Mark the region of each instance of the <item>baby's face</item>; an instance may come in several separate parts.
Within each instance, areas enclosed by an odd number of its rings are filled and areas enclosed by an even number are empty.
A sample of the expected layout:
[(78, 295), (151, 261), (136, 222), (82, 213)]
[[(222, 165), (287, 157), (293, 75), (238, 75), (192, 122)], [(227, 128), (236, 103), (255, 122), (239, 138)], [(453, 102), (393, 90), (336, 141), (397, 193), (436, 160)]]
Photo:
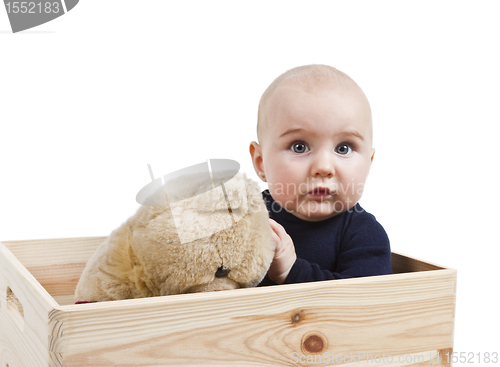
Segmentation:
[(309, 221), (319, 221), (332, 217), (353, 207), (361, 197), (373, 158), (371, 122), (371, 112), (366, 98), (356, 91), (339, 91), (322, 89), (308, 93), (296, 87), (282, 87), (273, 94), (261, 143), (262, 165), (264, 178), (268, 183), (271, 195), (278, 204), (299, 218)]

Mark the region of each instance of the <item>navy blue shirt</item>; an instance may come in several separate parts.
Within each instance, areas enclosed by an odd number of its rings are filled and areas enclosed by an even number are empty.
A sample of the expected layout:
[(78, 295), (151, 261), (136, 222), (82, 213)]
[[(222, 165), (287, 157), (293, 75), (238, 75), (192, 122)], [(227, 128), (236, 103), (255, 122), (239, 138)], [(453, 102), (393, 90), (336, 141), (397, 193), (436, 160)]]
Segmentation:
[[(390, 245), (388, 237), (382, 226), (376, 221), (375, 217), (367, 212), (358, 204), (347, 211), (322, 221), (316, 222), (303, 221), (287, 211), (274, 201), (268, 190), (262, 192), (270, 217), (282, 225), (293, 241), (297, 259), (284, 283), (285, 284), (379, 275), (392, 274)], [(260, 285), (268, 285), (275, 284), (266, 276)]]

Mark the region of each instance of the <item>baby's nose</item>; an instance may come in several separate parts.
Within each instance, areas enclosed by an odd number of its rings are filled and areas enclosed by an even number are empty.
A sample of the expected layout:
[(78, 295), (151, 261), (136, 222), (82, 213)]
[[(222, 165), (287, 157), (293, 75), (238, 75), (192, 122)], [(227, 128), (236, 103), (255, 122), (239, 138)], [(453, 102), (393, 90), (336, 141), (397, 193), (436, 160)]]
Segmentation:
[(330, 157), (326, 156), (318, 156), (313, 163), (312, 167), (311, 168), (312, 172), (311, 172), (313, 176), (325, 176), (330, 177), (335, 175), (335, 170), (333, 161)]

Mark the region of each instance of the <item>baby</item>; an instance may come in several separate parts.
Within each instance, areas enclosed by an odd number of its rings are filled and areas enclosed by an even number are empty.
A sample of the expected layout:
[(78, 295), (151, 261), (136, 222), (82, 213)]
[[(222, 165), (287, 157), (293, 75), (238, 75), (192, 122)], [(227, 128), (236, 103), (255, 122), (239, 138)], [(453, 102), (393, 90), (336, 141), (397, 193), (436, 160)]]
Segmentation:
[(276, 246), (273, 262), (262, 285), (304, 282), (388, 274), (392, 273), (389, 239), (382, 226), (358, 204), (376, 151), (372, 147), (372, 122), (370, 105), (365, 95), (358, 85), (347, 75), (332, 67), (323, 65), (308, 65), (289, 70), (274, 80), (264, 93), (259, 103), (257, 132), (258, 142), (250, 142), (250, 152), (256, 173), (269, 187), (263, 194), (270, 216), (270, 225)]

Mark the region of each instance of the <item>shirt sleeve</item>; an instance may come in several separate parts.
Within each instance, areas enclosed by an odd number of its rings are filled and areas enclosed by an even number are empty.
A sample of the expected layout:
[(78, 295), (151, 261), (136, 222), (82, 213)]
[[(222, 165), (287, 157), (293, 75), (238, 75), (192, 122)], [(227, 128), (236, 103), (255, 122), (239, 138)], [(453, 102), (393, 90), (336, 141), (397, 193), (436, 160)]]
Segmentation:
[(340, 245), (340, 249), (335, 269), (325, 269), (317, 264), (309, 262), (298, 257), (284, 283), (285, 284), (307, 282), (358, 277), (379, 275), (392, 274), (391, 257), (391, 253), (389, 239), (384, 229), (375, 219), (371, 214), (365, 212), (352, 220), (347, 228)]

